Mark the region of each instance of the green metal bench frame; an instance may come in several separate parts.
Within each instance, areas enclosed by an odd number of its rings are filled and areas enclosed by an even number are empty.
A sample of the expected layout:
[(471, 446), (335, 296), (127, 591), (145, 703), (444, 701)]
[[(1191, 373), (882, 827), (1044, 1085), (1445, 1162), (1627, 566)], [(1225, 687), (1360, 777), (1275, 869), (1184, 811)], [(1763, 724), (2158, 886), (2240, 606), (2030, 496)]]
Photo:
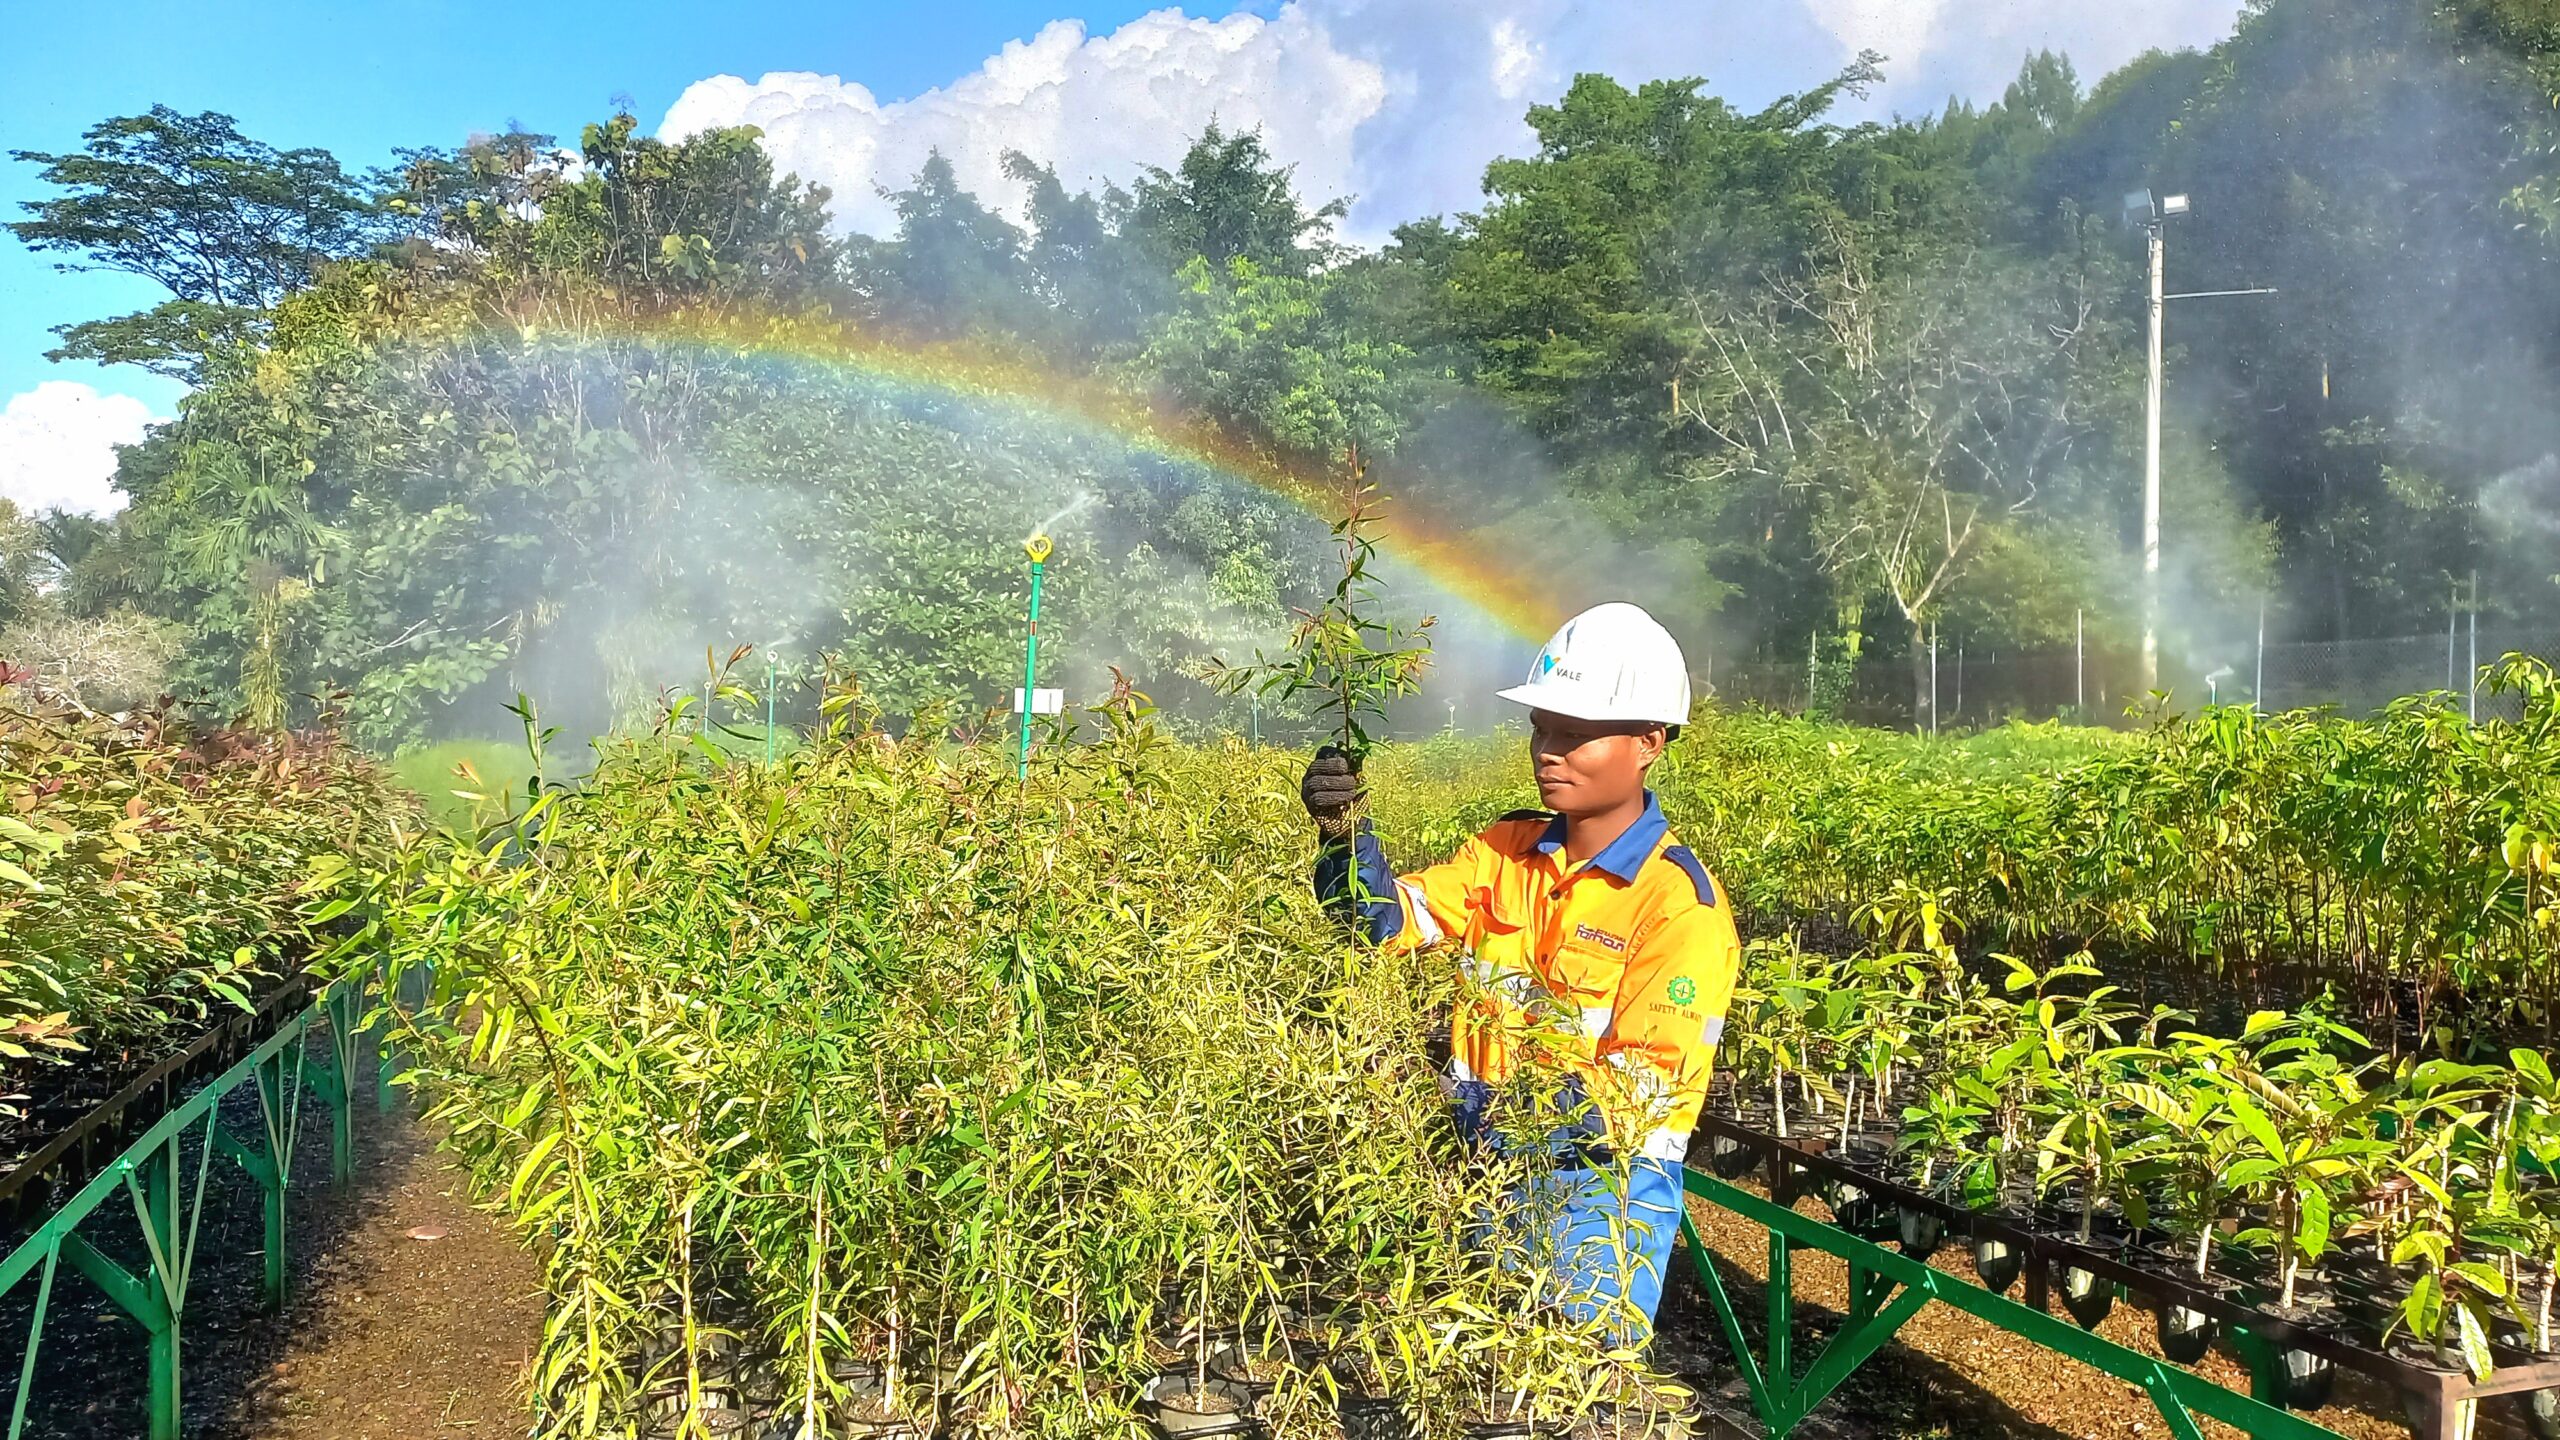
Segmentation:
[[(1689, 1193), (1769, 1231), (1768, 1355), (1752, 1354), (1735, 1305), (1691, 1216), (1684, 1206), (1680, 1225), (1705, 1292), (1733, 1352), (1756, 1414), (1773, 1440), (1787, 1436), (1927, 1303), (1945, 1303), (2044, 1349), (2058, 1353), (2141, 1388), (2158, 1408), (2174, 1440), (2202, 1440), (2197, 1414), (2219, 1420), (2262, 1440), (2342, 1440), (2338, 1433), (2264, 1402), (2216, 1384), (2176, 1364), (2118, 1345), (2026, 1303), (2021, 1303), (1696, 1170), (1687, 1170), (1683, 1181)], [(1848, 1320), (1798, 1379), (1793, 1354), (1794, 1287), (1792, 1261), (1799, 1247), (1824, 1252), (1847, 1262), (1850, 1299)], [(2261, 1376), (2275, 1353), (2265, 1342), (2236, 1330), (2231, 1338)]]
[[(360, 980), (339, 980), (324, 988), (310, 1006), (287, 1020), (242, 1059), (168, 1110), (0, 1260), (0, 1295), (37, 1276), (33, 1315), (8, 1416), (7, 1440), (22, 1437), (55, 1281), (66, 1262), (147, 1331), (148, 1341), (147, 1433), (151, 1440), (178, 1440), (180, 1432), (181, 1341), (213, 1155), (221, 1152), (240, 1166), (261, 1191), (265, 1226), (263, 1303), (272, 1312), (285, 1298), (286, 1189), (291, 1182), (305, 1090), (316, 1091), (330, 1113), (333, 1179), (346, 1182), (353, 1169), (352, 1112), (364, 987)], [(97, 1248), (79, 1229), (120, 1192), (130, 1200), (147, 1260), (139, 1273)], [(245, 1144), (219, 1127), (218, 1106), (242, 1086), (255, 1086), (263, 1124), (256, 1144)], [(377, 1081), (377, 1101), (388, 1107), (391, 1068), (387, 1047)], [(312, 1055), (308, 1037), (325, 1023), (326, 1055)], [(198, 1131), (191, 1163), (185, 1154), (190, 1133)]]

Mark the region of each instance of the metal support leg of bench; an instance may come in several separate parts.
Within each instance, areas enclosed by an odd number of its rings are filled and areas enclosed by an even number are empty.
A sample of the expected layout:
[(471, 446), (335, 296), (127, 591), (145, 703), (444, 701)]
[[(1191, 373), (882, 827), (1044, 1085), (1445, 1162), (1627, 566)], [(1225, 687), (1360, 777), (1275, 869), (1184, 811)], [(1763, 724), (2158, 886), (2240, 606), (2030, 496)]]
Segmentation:
[[(2020, 1303), (1711, 1177), (1691, 1170), (1684, 1179), (1687, 1192), (1769, 1230), (1767, 1363), (1754, 1357), (1736, 1307), (1690, 1213), (1682, 1215), (1682, 1231), (1710, 1306), (1716, 1313), (1754, 1408), (1772, 1440), (1787, 1436), (1927, 1303), (1942, 1302), (2014, 1335), (2023, 1343), (2058, 1353), (2136, 1385), (2150, 1397), (2176, 1440), (2202, 1440), (2199, 1413), (2221, 1421), (2258, 1440), (2338, 1440), (2336, 1433), (2262, 1401), (2222, 1388), (2188, 1370), (2100, 1338), (2027, 1304)], [(1849, 1314), (1799, 1383), (1792, 1372), (1794, 1254), (1799, 1248), (1818, 1250), (1844, 1260), (1849, 1270)]]

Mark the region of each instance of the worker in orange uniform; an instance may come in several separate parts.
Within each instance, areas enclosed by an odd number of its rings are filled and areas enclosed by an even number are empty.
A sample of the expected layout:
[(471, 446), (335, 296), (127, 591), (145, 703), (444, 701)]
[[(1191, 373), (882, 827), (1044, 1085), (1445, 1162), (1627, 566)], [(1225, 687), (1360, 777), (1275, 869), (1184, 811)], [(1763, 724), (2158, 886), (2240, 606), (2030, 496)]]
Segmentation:
[[(1536, 1167), (1525, 1209), (1545, 1223), (1543, 1256), (1560, 1270), (1564, 1308), (1578, 1319), (1604, 1317), (1629, 1341), (1650, 1330), (1682, 1212), (1681, 1166), (1701, 1107), (1740, 961), (1736, 926), (1706, 866), (1673, 836), (1645, 777), (1689, 714), (1689, 678), (1678, 643), (1639, 606), (1607, 603), (1573, 618), (1542, 649), (1524, 683), (1499, 694), (1531, 709), (1531, 756), (1543, 809), (1507, 814), (1440, 864), (1397, 878), (1357, 807), (1362, 785), (1350, 757), (1330, 746), (1315, 755), (1301, 792), (1322, 838), (1315, 888), (1328, 905), (1379, 944), (1455, 947), (1463, 972), (1445, 1084), (1467, 1137), (1505, 1151), (1547, 1149), (1554, 1165)], [(1508, 1126), (1543, 1132), (1498, 1134), (1489, 1111), (1533, 1046), (1545, 1054), (1539, 1073), (1564, 1077), (1538, 1097), (1504, 1095)]]

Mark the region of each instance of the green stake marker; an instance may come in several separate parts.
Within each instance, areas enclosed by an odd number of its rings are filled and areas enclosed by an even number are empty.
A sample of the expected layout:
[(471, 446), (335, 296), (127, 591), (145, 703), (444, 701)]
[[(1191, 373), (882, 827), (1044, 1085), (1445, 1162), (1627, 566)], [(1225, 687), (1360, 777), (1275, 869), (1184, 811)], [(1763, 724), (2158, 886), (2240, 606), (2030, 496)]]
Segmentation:
[(1045, 563), (1052, 553), (1052, 542), (1046, 535), (1036, 534), (1022, 542), (1030, 561), (1030, 587), (1025, 671), (1021, 697), (1022, 714), (1018, 763), (1018, 780), (1027, 780), (1034, 703), (1040, 608)]
[(767, 740), (765, 759), (769, 767), (774, 763), (776, 756), (776, 743), (775, 726), (776, 660), (768, 653), (768, 680), (766, 700)]

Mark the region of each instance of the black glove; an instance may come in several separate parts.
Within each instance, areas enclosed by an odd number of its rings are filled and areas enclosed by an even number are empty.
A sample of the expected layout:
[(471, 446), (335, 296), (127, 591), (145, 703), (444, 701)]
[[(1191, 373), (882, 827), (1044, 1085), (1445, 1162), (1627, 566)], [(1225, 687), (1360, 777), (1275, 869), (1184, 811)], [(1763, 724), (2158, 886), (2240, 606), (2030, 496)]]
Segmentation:
[(1302, 779), (1301, 798), (1324, 840), (1336, 843), (1350, 839), (1355, 823), (1355, 811), (1364, 794), (1357, 759), (1339, 747), (1328, 745), (1317, 750)]

